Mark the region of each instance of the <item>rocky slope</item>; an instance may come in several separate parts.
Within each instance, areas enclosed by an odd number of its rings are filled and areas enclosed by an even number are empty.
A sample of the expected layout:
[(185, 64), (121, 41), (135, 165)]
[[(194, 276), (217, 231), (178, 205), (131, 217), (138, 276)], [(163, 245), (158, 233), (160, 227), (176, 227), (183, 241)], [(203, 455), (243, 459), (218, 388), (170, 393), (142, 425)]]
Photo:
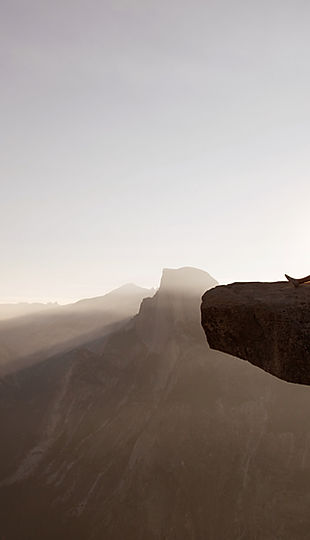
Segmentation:
[(101, 344), (101, 351), (96, 353), (85, 347), (56, 357), (2, 380), (0, 391), (0, 512), (1, 534), (7, 540), (32, 539), (120, 540), (241, 540), (308, 540), (310, 527), (309, 504), (310, 456), (310, 439), (307, 428), (310, 411), (310, 393), (307, 387), (287, 384), (248, 364), (208, 348), (200, 323), (200, 296), (214, 281), (208, 275), (191, 269), (164, 271), (161, 287), (154, 297), (143, 301), (139, 313), (132, 321)]
[(272, 374), (286, 381), (308, 385), (310, 384), (310, 287), (306, 285), (295, 288), (287, 282), (277, 282), (275, 283), (236, 283), (229, 285), (216, 287), (204, 294), (201, 307), (202, 323), (210, 347), (246, 360)]

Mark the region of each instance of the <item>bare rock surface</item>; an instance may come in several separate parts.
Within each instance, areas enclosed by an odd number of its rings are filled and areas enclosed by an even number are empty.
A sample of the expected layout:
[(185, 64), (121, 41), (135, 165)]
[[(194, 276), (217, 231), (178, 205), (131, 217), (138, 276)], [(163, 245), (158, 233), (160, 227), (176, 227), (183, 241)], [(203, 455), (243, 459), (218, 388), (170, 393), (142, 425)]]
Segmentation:
[(295, 288), (290, 284), (285, 282), (273, 282), (269, 283), (253, 282), (245, 282), (216, 287), (207, 291), (203, 296), (201, 310), (203, 327), (210, 347), (248, 361), (285, 381), (308, 385), (310, 384), (310, 286), (306, 285)]

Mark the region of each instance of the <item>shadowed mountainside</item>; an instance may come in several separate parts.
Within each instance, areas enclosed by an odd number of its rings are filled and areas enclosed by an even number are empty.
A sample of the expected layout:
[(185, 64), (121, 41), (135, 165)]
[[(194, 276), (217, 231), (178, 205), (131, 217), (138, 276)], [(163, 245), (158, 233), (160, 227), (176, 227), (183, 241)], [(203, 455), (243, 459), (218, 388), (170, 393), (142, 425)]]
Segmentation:
[(2, 380), (0, 391), (0, 413), (1, 435), (6, 444), (0, 446), (0, 509), (1, 532), (6, 540), (38, 539), (117, 540), (228, 540), (246, 539), (251, 540), (306, 540), (309, 536), (310, 439), (306, 429), (310, 411), (310, 396), (308, 388), (285, 383), (246, 363), (209, 349), (200, 324), (200, 300), (202, 292), (216, 284), (207, 274), (191, 269), (165, 270), (160, 288), (153, 298), (143, 300), (139, 313), (124, 327), (103, 341), (101, 352), (95, 353), (84, 347), (50, 359)]
[(310, 385), (310, 286), (304, 285), (297, 288), (286, 282), (264, 283), (249, 283), (236, 283), (224, 286), (218, 286), (204, 294), (201, 307), (202, 323), (210, 347), (246, 360), (285, 381)]

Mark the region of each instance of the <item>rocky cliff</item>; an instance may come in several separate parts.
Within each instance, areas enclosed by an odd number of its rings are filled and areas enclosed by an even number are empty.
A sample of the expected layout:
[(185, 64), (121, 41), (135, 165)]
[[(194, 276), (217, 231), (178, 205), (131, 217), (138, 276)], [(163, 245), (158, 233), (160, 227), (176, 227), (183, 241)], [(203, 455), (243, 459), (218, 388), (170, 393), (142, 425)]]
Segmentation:
[(306, 285), (295, 288), (285, 282), (264, 283), (256, 282), (250, 283), (234, 283), (229, 285), (215, 287), (204, 294), (201, 307), (202, 323), (210, 347), (246, 360), (285, 381), (310, 385), (310, 286)]

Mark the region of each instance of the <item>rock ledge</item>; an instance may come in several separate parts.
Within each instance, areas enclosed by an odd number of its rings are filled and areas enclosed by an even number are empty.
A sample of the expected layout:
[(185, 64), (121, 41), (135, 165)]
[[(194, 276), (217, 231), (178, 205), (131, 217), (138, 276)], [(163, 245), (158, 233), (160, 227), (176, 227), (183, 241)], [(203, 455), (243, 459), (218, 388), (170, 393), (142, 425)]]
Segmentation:
[(211, 348), (239, 357), (286, 381), (306, 385), (310, 385), (310, 285), (303, 285), (297, 288), (286, 282), (263, 283), (259, 282), (245, 282), (216, 287), (207, 291), (203, 296), (201, 305), (202, 325)]

